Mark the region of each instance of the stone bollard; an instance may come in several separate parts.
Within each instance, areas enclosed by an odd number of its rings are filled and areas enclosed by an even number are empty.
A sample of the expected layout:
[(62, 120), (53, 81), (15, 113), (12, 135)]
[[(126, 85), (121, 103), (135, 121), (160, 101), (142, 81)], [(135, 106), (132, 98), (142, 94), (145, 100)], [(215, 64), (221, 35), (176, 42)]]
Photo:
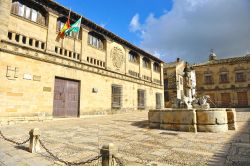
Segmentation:
[(100, 151), (100, 152), (102, 156), (102, 166), (111, 166), (112, 162), (112, 155), (116, 155), (118, 151), (117, 147), (112, 143), (111, 143), (107, 145), (103, 145)]
[(40, 144), (39, 140), (40, 134), (41, 134), (39, 129), (37, 128), (30, 130), (29, 134), (30, 136), (30, 143), (29, 150), (31, 153), (35, 153), (40, 151)]
[(228, 130), (237, 130), (236, 114), (236, 112), (234, 108), (228, 108), (226, 109), (227, 113), (228, 125)]

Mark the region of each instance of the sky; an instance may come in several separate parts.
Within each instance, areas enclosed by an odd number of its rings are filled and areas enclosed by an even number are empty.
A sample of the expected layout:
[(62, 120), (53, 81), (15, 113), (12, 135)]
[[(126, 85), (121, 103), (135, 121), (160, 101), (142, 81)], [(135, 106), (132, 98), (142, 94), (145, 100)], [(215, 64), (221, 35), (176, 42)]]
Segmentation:
[(60, 4), (82, 15), (90, 20), (114, 33), (135, 45), (141, 48), (167, 62), (175, 61), (177, 57), (188, 61), (191, 63), (197, 63), (207, 61), (211, 50), (213, 48), (218, 58), (226, 58), (236, 56), (243, 56), (250, 53), (250, 0), (128, 0), (124, 1), (108, 0), (55, 0)]

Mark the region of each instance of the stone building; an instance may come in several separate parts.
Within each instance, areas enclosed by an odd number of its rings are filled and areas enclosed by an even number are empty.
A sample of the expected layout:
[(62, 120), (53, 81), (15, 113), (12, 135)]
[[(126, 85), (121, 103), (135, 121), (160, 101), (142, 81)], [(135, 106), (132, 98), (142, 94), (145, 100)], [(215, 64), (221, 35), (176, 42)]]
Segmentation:
[(163, 70), (164, 76), (164, 91), (165, 107), (169, 108), (169, 107), (173, 106), (171, 105), (172, 99), (181, 99), (185, 96), (188, 97), (193, 98), (195, 93), (197, 92), (195, 91), (196, 85), (196, 79), (195, 72), (190, 65), (186, 62), (177, 58), (178, 59), (174, 62), (164, 64)]
[(224, 59), (218, 59), (215, 53), (212, 50), (209, 56), (209, 61), (193, 66), (196, 72), (197, 80), (197, 91), (199, 95), (209, 95), (212, 101), (211, 107), (249, 107), (250, 105), (250, 55), (240, 57), (236, 57)]
[[(56, 38), (60, 29), (66, 21), (70, 10), (62, 6), (53, 1), (47, 0), (0, 0), (0, 69), (1, 73), (0, 78), (0, 117), (32, 117), (36, 116), (55, 117), (78, 117), (85, 115), (112, 113), (120, 111), (146, 110), (152, 108), (161, 108), (163, 105), (163, 62), (157, 58), (89, 20), (83, 17), (80, 32), (79, 34), (72, 34), (62, 40), (57, 41)], [(74, 12), (70, 13), (71, 24), (78, 20), (81, 16)]]

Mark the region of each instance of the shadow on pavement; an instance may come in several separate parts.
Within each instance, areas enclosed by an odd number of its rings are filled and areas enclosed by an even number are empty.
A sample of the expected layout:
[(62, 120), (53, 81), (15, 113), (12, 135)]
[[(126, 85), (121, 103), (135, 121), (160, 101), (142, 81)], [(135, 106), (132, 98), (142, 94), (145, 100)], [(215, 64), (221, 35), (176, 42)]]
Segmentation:
[(29, 147), (23, 146), (15, 146), (16, 150), (17, 149), (23, 150), (29, 152)]
[(247, 119), (246, 117), (244, 111), (237, 111), (237, 116), (242, 117), (240, 116), (244, 117), (244, 122), (241, 118), (237, 119), (238, 129), (235, 133), (235, 135), (225, 144), (223, 148), (213, 155), (213, 156), (209, 161), (208, 166), (250, 166), (250, 120), (249, 115)]
[(148, 120), (144, 120), (142, 121), (134, 122), (130, 125), (135, 126), (141, 128), (149, 128), (149, 124)]

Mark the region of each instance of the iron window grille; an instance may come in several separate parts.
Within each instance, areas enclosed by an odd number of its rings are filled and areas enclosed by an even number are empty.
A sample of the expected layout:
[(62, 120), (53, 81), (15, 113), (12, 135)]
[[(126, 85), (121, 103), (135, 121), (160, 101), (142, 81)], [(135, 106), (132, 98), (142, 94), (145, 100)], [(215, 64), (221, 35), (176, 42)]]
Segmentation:
[(156, 109), (161, 109), (162, 107), (161, 101), (162, 97), (162, 94), (160, 93), (156, 93)]
[(137, 92), (138, 98), (138, 109), (145, 109), (146, 101), (146, 95), (145, 90), (140, 89), (139, 88)]
[(112, 85), (112, 97), (111, 95), (112, 101), (112, 108), (116, 108), (118, 109), (122, 107), (122, 86), (118, 85)]

